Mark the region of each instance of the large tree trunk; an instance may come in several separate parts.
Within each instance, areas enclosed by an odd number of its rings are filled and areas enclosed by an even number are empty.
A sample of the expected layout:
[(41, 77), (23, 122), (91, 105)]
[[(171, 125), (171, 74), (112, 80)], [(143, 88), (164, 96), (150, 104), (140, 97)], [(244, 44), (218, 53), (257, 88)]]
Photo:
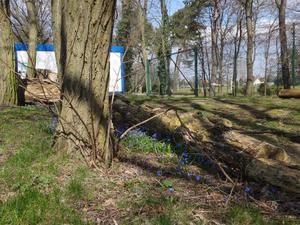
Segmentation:
[(246, 18), (247, 32), (247, 80), (245, 94), (247, 96), (251, 96), (253, 93), (253, 79), (254, 81), (253, 73), (253, 69), (254, 49), (254, 34), (253, 15), (253, 0), (246, 0), (245, 5)]
[(217, 116), (208, 116), (203, 115), (197, 110), (192, 110), (186, 111), (173, 109), (166, 112), (167, 109), (163, 104), (157, 109), (158, 105), (146, 104), (139, 106), (129, 103), (125, 100), (118, 99), (114, 105), (114, 122), (124, 127), (134, 125), (164, 111), (165, 113), (143, 125), (143, 127), (149, 131), (162, 133), (167, 135), (171, 135), (176, 142), (183, 142), (189, 145), (189, 149), (194, 153), (204, 153), (208, 155), (216, 161), (223, 164), (223, 168), (238, 179), (245, 176), (260, 182), (265, 182), (280, 187), (285, 190), (297, 193), (300, 193), (300, 154), (296, 153), (289, 148), (285, 148), (279, 147), (257, 138), (252, 134), (248, 135), (239, 129), (235, 130), (231, 121)]
[(213, 86), (216, 85), (217, 81), (217, 70), (218, 66), (217, 57), (217, 26), (220, 15), (220, 5), (219, 0), (214, 0), (213, 5), (214, 5), (212, 18), (211, 21), (211, 43), (212, 41), (211, 50), (212, 65), (211, 78), (211, 82), (212, 86), (210, 87), (210, 95), (215, 95), (214, 87)]
[(14, 45), (12, 29), (9, 17), (9, 0), (0, 0), (0, 72), (0, 105), (13, 105), (17, 104), (17, 85), (15, 72), (14, 53)]
[(63, 95), (62, 110), (59, 116), (60, 124), (57, 130), (55, 146), (57, 150), (65, 149), (70, 150), (78, 149), (84, 155), (92, 158), (93, 165), (98, 161), (104, 161), (108, 167), (111, 162), (113, 154), (113, 146), (110, 134), (111, 133), (110, 108), (108, 91), (109, 75), (109, 56), (114, 18), (115, 1), (111, 0), (88, 0), (84, 1), (70, 0), (64, 0), (61, 5), (62, 9), (61, 52), (65, 57), (62, 61), (62, 76), (63, 82), (62, 89)]
[(285, 13), (287, 0), (275, 0), (279, 11), (279, 30), (280, 34), (281, 54), (281, 61), (282, 73), (282, 77), (283, 81), (284, 89), (290, 89), (290, 78), (289, 63), (289, 59), (287, 45), (286, 27), (285, 20)]
[(26, 3), (28, 17), (29, 23), (29, 31), (28, 56), (28, 60), (27, 77), (31, 79), (35, 77), (36, 55), (36, 49), (38, 38), (38, 31), (37, 27), (38, 25), (37, 20), (38, 15), (36, 3), (34, 0), (27, 0)]

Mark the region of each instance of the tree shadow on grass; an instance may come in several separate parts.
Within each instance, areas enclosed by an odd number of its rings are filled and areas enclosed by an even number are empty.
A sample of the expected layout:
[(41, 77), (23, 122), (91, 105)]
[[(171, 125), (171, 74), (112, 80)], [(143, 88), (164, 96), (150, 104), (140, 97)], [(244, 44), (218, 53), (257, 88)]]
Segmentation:
[[(223, 163), (225, 171), (237, 180), (243, 180), (243, 182), (254, 181), (253, 179), (245, 176), (245, 172), (244, 170), (249, 164), (258, 165), (265, 171), (276, 168), (259, 160), (248, 154), (243, 152), (243, 150), (227, 142), (223, 137), (225, 131), (210, 129), (210, 136), (214, 143), (197, 143), (197, 141), (188, 143), (187, 144), (200, 152), (210, 152), (212, 157), (213, 155), (217, 161)], [(300, 219), (300, 205), (298, 204), (300, 200), (300, 196), (295, 194), (288, 194), (282, 191), (277, 198), (278, 207), (276, 211), (279, 212), (284, 212), (287, 214), (296, 216)], [(123, 113), (121, 109), (114, 109), (119, 113), (124, 115), (115, 121), (115, 124), (121, 125), (127, 117), (125, 122), (128, 126), (133, 125), (146, 119), (154, 115), (154, 114), (144, 111), (142, 107), (132, 106), (128, 106), (127, 110)], [(137, 166), (145, 170), (155, 173), (161, 168), (150, 161), (144, 160), (140, 157), (120, 157), (120, 160)], [(157, 132), (158, 131), (170, 134), (168, 127), (164, 126), (163, 122), (160, 118), (156, 118), (144, 126), (145, 130)], [(266, 196), (259, 189), (264, 187), (267, 184), (263, 182), (256, 183), (258, 191), (255, 194), (255, 198), (264, 201), (269, 201), (274, 200), (274, 197)], [(166, 168), (164, 172), (167, 177), (174, 177), (183, 179), (189, 181), (188, 177), (179, 175), (174, 167)], [(206, 111), (222, 117), (227, 117), (214, 110), (208, 110), (201, 106), (193, 102), (189, 102), (193, 108), (202, 111)], [(162, 105), (167, 108), (188, 112), (186, 109), (169, 103), (163, 102)], [(228, 182), (225, 182), (224, 175), (219, 169), (217, 165), (215, 167), (217, 171), (217, 175), (223, 179), (225, 189), (228, 191)], [(292, 201), (295, 210), (289, 212), (286, 205), (290, 206)], [(132, 120), (130, 117), (126, 116), (129, 112), (137, 116)], [(185, 141), (178, 139), (178, 133), (176, 138), (174, 139), (176, 145), (176, 142)], [(228, 119), (240, 121), (232, 115)], [(203, 169), (196, 161), (194, 164)], [(199, 123), (203, 123), (203, 121), (199, 119)], [(181, 127), (186, 127), (183, 123)], [(256, 180), (261, 180), (258, 176)], [(244, 124), (248, 124), (245, 120)], [(219, 143), (219, 145), (215, 145), (215, 143)]]

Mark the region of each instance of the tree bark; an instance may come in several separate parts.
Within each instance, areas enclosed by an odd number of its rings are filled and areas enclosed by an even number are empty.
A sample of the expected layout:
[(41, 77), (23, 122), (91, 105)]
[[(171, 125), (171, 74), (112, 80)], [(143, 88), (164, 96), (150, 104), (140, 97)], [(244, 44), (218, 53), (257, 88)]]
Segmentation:
[(253, 76), (253, 72), (254, 44), (254, 34), (253, 15), (253, 0), (246, 0), (245, 4), (244, 4), (246, 15), (247, 36), (247, 80), (245, 94), (247, 96), (252, 96), (253, 92), (253, 82), (254, 78)]
[(146, 48), (146, 41), (147, 39), (146, 34), (145, 27), (147, 20), (147, 16), (148, 0), (144, 0), (144, 4), (142, 5), (141, 1), (140, 3), (139, 10), (139, 19), (141, 38), (141, 44), (142, 50), (143, 64), (146, 84), (147, 92), (148, 93), (152, 92), (150, 91), (152, 90), (148, 90), (150, 84), (148, 84), (149, 80), (147, 78), (147, 70), (148, 58), (148, 54)]
[(13, 105), (17, 104), (17, 82), (15, 72), (14, 44), (13, 35), (12, 29), (9, 17), (10, 13), (9, 8), (10, 4), (9, 0), (1, 0), (0, 3), (0, 72), (1, 70), (0, 77), (0, 105)]
[(61, 18), (62, 12), (62, 1), (64, 0), (53, 0), (51, 1), (52, 21), (53, 39), (54, 39), (55, 53), (58, 71), (58, 83), (61, 84), (62, 82), (62, 72), (61, 59), (65, 57), (66, 56), (60, 55), (62, 54), (61, 47), (62, 40), (61, 39), (61, 34), (62, 28), (61, 30), (62, 22), (62, 16)]
[(284, 89), (290, 89), (291, 86), (290, 81), (289, 61), (288, 51), (287, 46), (287, 37), (286, 33), (285, 12), (286, 8), (287, 0), (276, 0), (276, 2), (279, 12), (279, 32), (281, 48), (281, 56), (280, 54), (281, 61), (282, 73), (282, 77), (283, 81)]
[(239, 12), (237, 16), (236, 29), (236, 33), (234, 39), (234, 54), (233, 71), (233, 87), (234, 85), (233, 92), (233, 96), (237, 96), (238, 87), (237, 76), (237, 62), (240, 50), (241, 43), (242, 39), (242, 23), (243, 17), (241, 12)]
[(269, 58), (270, 42), (271, 44), (272, 33), (274, 28), (273, 27), (274, 23), (271, 25), (270, 26), (268, 31), (267, 42), (265, 48), (264, 57), (265, 55), (265, 67), (264, 76), (265, 80), (264, 87), (264, 96), (267, 96), (267, 92), (268, 76), (268, 70)]
[[(162, 20), (162, 35), (161, 39), (162, 55), (162, 59), (164, 62), (163, 64), (165, 68), (164, 67), (164, 71), (165, 81), (165, 90), (162, 91), (165, 92), (167, 93), (165, 94), (171, 95), (170, 78), (170, 74), (169, 65), (170, 63), (169, 56), (171, 49), (170, 50), (171, 47), (169, 43), (169, 18), (166, 4), (165, 0), (160, 0)], [(165, 93), (160, 93), (163, 94)]]
[(217, 70), (218, 66), (217, 53), (217, 25), (219, 20), (220, 14), (220, 5), (219, 0), (214, 0), (213, 3), (213, 12), (211, 22), (211, 43), (212, 41), (211, 49), (212, 67), (211, 78), (211, 82), (210, 95), (215, 95), (214, 87), (212, 86), (216, 85), (217, 81)]
[(61, 49), (62, 53), (65, 57), (62, 61), (62, 76), (63, 80), (62, 91), (63, 99), (61, 112), (59, 116), (60, 120), (60, 124), (57, 130), (55, 142), (55, 148), (58, 150), (64, 149), (72, 151), (77, 149), (87, 157), (91, 157), (93, 165), (100, 161), (104, 161), (107, 166), (111, 164), (113, 153), (113, 146), (111, 133), (110, 108), (108, 91), (109, 75), (109, 64), (110, 48), (114, 19), (115, 1), (111, 0), (88, 0), (84, 1), (70, 0), (64, 0), (62, 3)]
[(36, 3), (34, 0), (27, 0), (26, 3), (28, 17), (29, 23), (29, 34), (28, 53), (28, 60), (27, 77), (31, 79), (35, 77), (36, 55), (36, 50), (38, 38), (38, 29), (37, 17), (38, 15)]

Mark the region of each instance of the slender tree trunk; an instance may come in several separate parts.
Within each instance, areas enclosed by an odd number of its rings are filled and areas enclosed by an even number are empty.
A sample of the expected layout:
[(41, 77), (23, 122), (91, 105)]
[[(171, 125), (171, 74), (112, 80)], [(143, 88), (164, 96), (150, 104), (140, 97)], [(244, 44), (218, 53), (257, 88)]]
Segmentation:
[(224, 74), (224, 53), (225, 41), (225, 37), (222, 37), (220, 43), (220, 52), (219, 69), (219, 86), (220, 84), (219, 90), (219, 92), (222, 96), (223, 94), (223, 84), (224, 76), (223, 78)]
[(287, 37), (286, 33), (285, 12), (286, 8), (287, 0), (276, 0), (276, 2), (279, 12), (279, 26), (281, 50), (281, 58), (282, 76), (284, 89), (290, 89), (291, 86), (290, 81), (289, 61), (289, 58), (287, 46)]
[(14, 53), (14, 47), (13, 34), (11, 25), (9, 17), (10, 14), (9, 5), (10, 7), (9, 0), (0, 0), (0, 71), (1, 69), (0, 78), (0, 105), (13, 105), (17, 104), (17, 84), (15, 72)]
[(62, 62), (63, 94), (62, 110), (60, 114), (60, 124), (57, 130), (55, 146), (56, 150), (66, 149), (71, 151), (78, 149), (82, 154), (92, 157), (92, 162), (103, 161), (109, 166), (113, 156), (113, 146), (111, 133), (110, 108), (108, 91), (109, 75), (109, 64), (110, 48), (114, 19), (115, 1), (111, 0), (87, 0), (83, 1), (71, 0), (66, 0), (62, 3), (61, 50), (65, 58)]
[(164, 63), (163, 63), (165, 68), (164, 69), (165, 75), (164, 73), (165, 79), (165, 83), (166, 81), (165, 88), (165, 92), (169, 95), (171, 95), (170, 80), (170, 72), (169, 68), (170, 60), (169, 61), (170, 47), (171, 49), (169, 42), (169, 18), (168, 14), (165, 0), (161, 0), (160, 2), (161, 4), (162, 24), (162, 38), (161, 42), (163, 58)]
[(33, 78), (35, 77), (36, 53), (36, 48), (38, 39), (37, 18), (37, 14), (38, 14), (35, 0), (26, 0), (26, 4), (28, 17), (29, 23), (29, 29), (28, 58), (28, 63), (27, 74), (28, 78)]
[(207, 81), (206, 76), (205, 63), (204, 59), (205, 57), (203, 45), (202, 37), (199, 38), (200, 42), (200, 49), (201, 59), (202, 75), (202, 79), (203, 91), (204, 97), (207, 97)]
[(53, 0), (51, 1), (52, 21), (53, 35), (54, 41), (54, 45), (56, 50), (55, 53), (57, 63), (58, 71), (58, 81), (60, 85), (62, 82), (62, 76), (61, 78), (62, 72), (61, 59), (62, 59), (66, 56), (62, 56), (61, 45), (62, 41), (61, 38), (61, 34), (62, 28), (61, 30), (62, 22), (62, 16), (61, 18), (62, 13), (62, 9), (61, 5), (63, 0)]
[[(211, 49), (212, 67), (211, 78), (211, 82), (212, 86), (217, 84), (217, 70), (218, 66), (217, 57), (217, 26), (220, 15), (220, 11), (219, 0), (214, 0), (213, 3), (214, 6), (213, 11), (211, 27), (211, 43), (212, 41)], [(211, 87), (210, 90), (210, 95), (215, 95), (214, 87)]]
[(253, 79), (254, 81), (253, 72), (253, 67), (254, 47), (254, 34), (253, 15), (253, 0), (246, 0), (245, 7), (246, 16), (247, 34), (247, 80), (245, 94), (247, 96), (252, 96), (253, 92)]
[(141, 44), (142, 50), (143, 64), (145, 77), (147, 92), (148, 93), (152, 92), (150, 91), (152, 90), (148, 90), (150, 84), (147, 84), (151, 82), (147, 79), (147, 70), (148, 58), (148, 54), (146, 49), (146, 45), (147, 39), (145, 27), (147, 20), (147, 16), (148, 0), (144, 0), (144, 4), (142, 5), (141, 1), (140, 3), (139, 10), (139, 18), (141, 38)]
[(270, 44), (273, 30), (273, 26), (272, 24), (269, 28), (268, 34), (267, 41), (265, 49), (265, 55), (264, 53), (265, 59), (265, 66), (264, 77), (265, 81), (264, 86), (264, 96), (268, 95), (267, 94), (268, 75), (268, 71), (269, 57)]
[(233, 96), (237, 96), (238, 85), (237, 78), (237, 62), (240, 50), (241, 43), (242, 39), (242, 21), (243, 19), (241, 13), (239, 13), (237, 18), (236, 29), (236, 33), (234, 39), (234, 54), (233, 71), (233, 87), (234, 85), (233, 92)]

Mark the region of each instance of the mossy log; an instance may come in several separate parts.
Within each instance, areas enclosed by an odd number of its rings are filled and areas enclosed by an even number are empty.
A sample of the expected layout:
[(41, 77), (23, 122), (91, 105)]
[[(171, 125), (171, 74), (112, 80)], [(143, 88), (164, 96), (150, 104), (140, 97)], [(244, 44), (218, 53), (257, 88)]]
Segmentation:
[[(300, 193), (300, 156), (291, 155), (287, 150), (261, 140), (234, 129), (230, 120), (213, 116), (209, 117), (204, 116), (201, 112), (189, 112), (173, 109), (147, 123), (143, 127), (150, 131), (168, 134), (173, 136), (176, 141), (181, 141), (187, 143), (193, 151), (204, 151), (212, 157), (222, 163), (231, 174), (238, 176), (242, 175), (237, 173), (243, 173), (243, 175), (252, 179), (280, 187), (288, 192)], [(154, 115), (167, 110), (164, 108), (144, 105), (140, 106), (133, 105), (123, 99), (116, 99), (114, 106), (114, 124), (125, 126), (129, 126), (134, 125)]]
[(282, 98), (300, 98), (300, 89), (284, 89), (279, 92), (279, 97)]

